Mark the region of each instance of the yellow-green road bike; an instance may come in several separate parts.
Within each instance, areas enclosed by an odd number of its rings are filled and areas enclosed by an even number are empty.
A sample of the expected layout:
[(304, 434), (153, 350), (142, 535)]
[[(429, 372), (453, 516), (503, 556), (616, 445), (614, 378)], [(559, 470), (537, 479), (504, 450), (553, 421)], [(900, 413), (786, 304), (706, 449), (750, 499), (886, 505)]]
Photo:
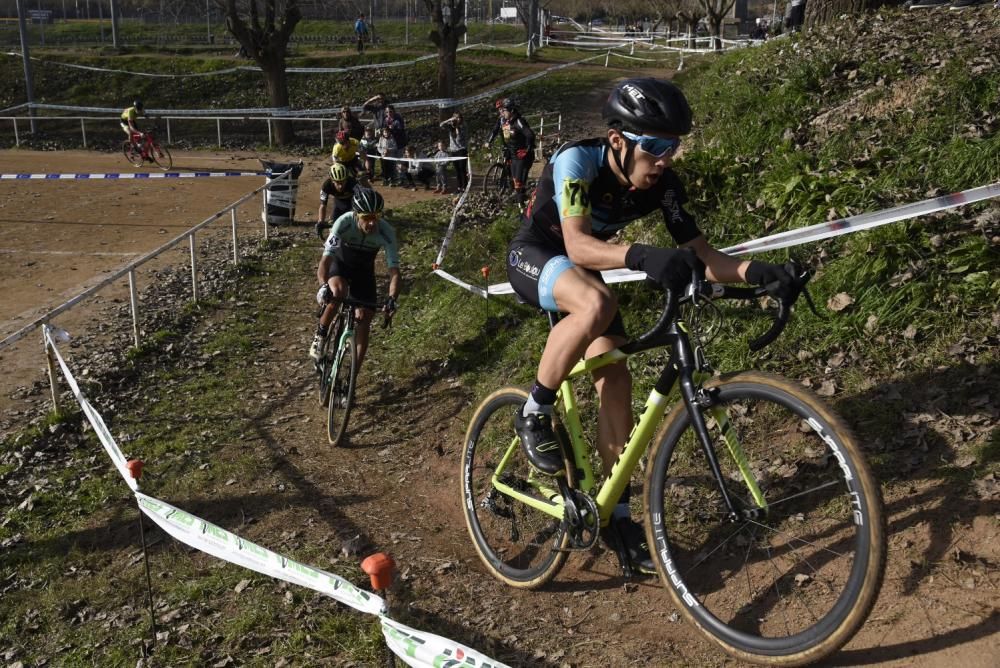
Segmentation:
[[(865, 621), (879, 593), (885, 570), (886, 540), (881, 492), (854, 436), (843, 420), (802, 384), (754, 370), (718, 376), (709, 366), (702, 346), (676, 312), (686, 302), (694, 322), (699, 313), (720, 313), (711, 300), (726, 298), (758, 300), (766, 289), (724, 286), (695, 279), (681, 298), (668, 292), (662, 314), (654, 328), (619, 348), (578, 363), (560, 386), (554, 425), (563, 450), (564, 471), (552, 477), (531, 468), (514, 432), (513, 419), (528, 393), (512, 386), (494, 392), (481, 403), (470, 421), (463, 446), (461, 481), (464, 514), (475, 548), (490, 574), (513, 587), (535, 589), (554, 578), (571, 551), (591, 549), (640, 461), (645, 463), (642, 504), (646, 536), (660, 578), (678, 609), (703, 635), (739, 659), (771, 665), (801, 665), (821, 659), (843, 646)], [(637, 353), (668, 346), (670, 354), (619, 458), (602, 482), (596, 478), (572, 381)], [(795, 294), (780, 302), (770, 329), (750, 346), (756, 351), (774, 340), (786, 326), (793, 303), (810, 275), (796, 266)], [(611, 540), (625, 577), (632, 573), (620, 541)], [(681, 399), (672, 409), (668, 396), (677, 385)]]

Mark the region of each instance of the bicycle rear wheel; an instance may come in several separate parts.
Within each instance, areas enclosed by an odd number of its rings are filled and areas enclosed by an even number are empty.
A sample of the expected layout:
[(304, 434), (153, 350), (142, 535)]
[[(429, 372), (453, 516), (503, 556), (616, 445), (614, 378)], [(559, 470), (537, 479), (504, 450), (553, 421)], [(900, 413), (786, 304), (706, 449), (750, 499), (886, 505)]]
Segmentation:
[(142, 167), (144, 163), (141, 153), (130, 140), (125, 140), (122, 145), (122, 151), (124, 156), (129, 163), (136, 167)]
[(163, 170), (169, 170), (172, 166), (172, 157), (168, 148), (164, 147), (158, 142), (154, 142), (150, 149), (150, 156), (155, 163)]
[(817, 398), (799, 385), (764, 373), (744, 372), (711, 383), (716, 402), (712, 408), (702, 408), (728, 493), (739, 510), (739, 518), (730, 518), (685, 408), (679, 405), (667, 419), (651, 452), (646, 485), (647, 533), (660, 577), (678, 608), (705, 636), (739, 659), (773, 665), (800, 665), (821, 659), (846, 644), (866, 619), (879, 593), (884, 574), (886, 551), (881, 493), (849, 428)]
[[(520, 447), (513, 425), (515, 413), (527, 399), (527, 393), (521, 389), (510, 387), (495, 392), (481, 403), (470, 421), (463, 448), (461, 483), (465, 519), (476, 550), (491, 575), (516, 588), (535, 589), (550, 581), (563, 565), (567, 556), (568, 534), (564, 522), (501, 491), (497, 485), (529, 496), (538, 503), (547, 503), (552, 496), (559, 496), (558, 486), (551, 477), (538, 473), (528, 462)], [(567, 475), (573, 475), (572, 466), (567, 466)]]
[(344, 339), (343, 346), (336, 351), (336, 360), (334, 364), (334, 370), (329, 389), (327, 430), (329, 443), (336, 446), (340, 443), (345, 433), (352, 406), (356, 380), (357, 368), (357, 355), (354, 336), (350, 335)]

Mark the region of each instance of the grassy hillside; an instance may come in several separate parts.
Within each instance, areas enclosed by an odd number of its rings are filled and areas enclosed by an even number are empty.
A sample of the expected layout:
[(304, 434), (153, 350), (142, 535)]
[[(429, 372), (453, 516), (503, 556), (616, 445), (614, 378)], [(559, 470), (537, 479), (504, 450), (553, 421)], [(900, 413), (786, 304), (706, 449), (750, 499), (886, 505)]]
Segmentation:
[[(717, 247), (825, 220), (1000, 181), (1000, 61), (988, 46), (1000, 42), (999, 15), (984, 11), (925, 15), (890, 13), (688, 64), (677, 79), (692, 99), (698, 125), (678, 163), (702, 228)], [(728, 323), (706, 352), (722, 371), (756, 366), (792, 377), (824, 394), (857, 430), (890, 499), (910, 507), (913, 490), (934, 489), (946, 522), (968, 523), (1000, 493), (999, 399), (1000, 204), (993, 201), (792, 250), (818, 271), (811, 290), (821, 307), (841, 292), (851, 296), (851, 306), (814, 315), (800, 307), (784, 337), (759, 356), (748, 353), (745, 340), (765, 326), (765, 316), (751, 307), (725, 309)], [(268, 441), (266, 427), (283, 419), (274, 413), (307, 389), (286, 381), (312, 326), (292, 307), (311, 280), (316, 254), (312, 244), (296, 244), (295, 231), (267, 256), (228, 276), (235, 289), (164, 327), (153, 345), (129, 359), (99, 406), (113, 408), (113, 433), (129, 435), (128, 450), (160, 462), (149, 489), (277, 549), (364, 583), (354, 559), (341, 558), (325, 524), (343, 519), (303, 472), (287, 464), (295, 446)], [(133, 659), (145, 629), (144, 586), (127, 495), (91, 436), (72, 420), (10, 436), (0, 450), (0, 475), (5, 495), (0, 636), (18, 640), (12, 660), (111, 665)], [(428, 433), (460, 434), (469, 402), (502, 384), (530, 382), (546, 335), (543, 317), (507, 298), (480, 299), (428, 273), (451, 210), (441, 201), (395, 210), (407, 280), (395, 329), (374, 344), (365, 374), (395, 402), (419, 403), (435, 382), (455, 386), (453, 421), (425, 425)], [(154, 548), (154, 579), (160, 621), (174, 630), (158, 652), (163, 661), (224, 665), (227, 654), (251, 665), (332, 660), (371, 666), (378, 650), (371, 626), (320, 597), (252, 576), (166, 542)], [(490, 282), (502, 282), (506, 244), (519, 223), (515, 214), (478, 202), (462, 217), (444, 268), (481, 285), (480, 268), (491, 266)], [(560, 110), (570, 119), (583, 94), (624, 73), (595, 68), (553, 76), (523, 89), (525, 111)], [(637, 283), (620, 288), (626, 324), (635, 333), (653, 316), (658, 296)], [(628, 228), (621, 241), (667, 242), (656, 216)], [(645, 397), (662, 356), (635, 359), (636, 397)], [(403, 459), (422, 460), (429, 436), (405, 442)], [(457, 630), (439, 619), (420, 626), (449, 636)], [(304, 527), (286, 525), (294, 508), (310, 513)], [(387, 79), (382, 84), (412, 92), (419, 82)], [(286, 473), (297, 485), (285, 494)], [(429, 588), (430, 576), (410, 586)]]

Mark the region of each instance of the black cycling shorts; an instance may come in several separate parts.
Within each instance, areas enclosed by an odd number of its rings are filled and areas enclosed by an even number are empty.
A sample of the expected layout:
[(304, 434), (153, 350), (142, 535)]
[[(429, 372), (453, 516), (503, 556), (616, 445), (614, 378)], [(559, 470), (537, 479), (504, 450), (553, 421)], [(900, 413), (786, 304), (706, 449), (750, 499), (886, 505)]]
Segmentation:
[(349, 296), (355, 299), (372, 303), (377, 303), (378, 295), (375, 274), (373, 269), (352, 267), (333, 256), (327, 275), (327, 279), (337, 276), (344, 278), (349, 283)]
[[(508, 278), (515, 293), (525, 302), (547, 311), (558, 311), (552, 292), (556, 279), (565, 271), (574, 266), (565, 253), (538, 237), (528, 226), (523, 226), (509, 246), (506, 266)], [(614, 318), (603, 335), (628, 338), (620, 312), (616, 311)], [(599, 271), (585, 270), (603, 283), (603, 278)]]

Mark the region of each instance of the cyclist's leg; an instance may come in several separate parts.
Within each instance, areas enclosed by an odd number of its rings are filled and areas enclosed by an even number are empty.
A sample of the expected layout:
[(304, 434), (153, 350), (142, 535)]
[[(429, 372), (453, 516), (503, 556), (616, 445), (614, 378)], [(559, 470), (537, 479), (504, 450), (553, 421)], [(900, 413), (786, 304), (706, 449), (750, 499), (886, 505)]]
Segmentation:
[[(632, 430), (631, 377), (625, 361), (596, 370), (593, 375), (599, 399), (598, 418), (597, 448), (602, 461), (604, 474), (609, 474)], [(655, 568), (646, 543), (643, 527), (632, 519), (630, 504), (632, 487), (627, 485), (613, 510), (611, 521), (613, 528), (609, 527), (604, 533), (605, 538), (617, 551), (619, 542), (632, 568), (646, 574), (655, 574)], [(617, 313), (608, 330), (588, 347), (585, 356), (589, 358), (619, 347), (627, 341), (621, 315)]]
[(509, 248), (508, 263), (508, 277), (515, 292), (529, 303), (550, 311), (560, 311), (566, 314), (551, 330), (529, 398), (515, 420), (515, 426), (528, 459), (541, 471), (552, 474), (562, 470), (563, 462), (551, 424), (551, 417), (558, 387), (591, 342), (603, 334), (617, 311), (617, 301), (599, 276), (574, 266), (561, 251), (534, 237), (530, 232), (520, 232)]
[[(601, 368), (593, 373), (594, 381), (599, 400), (597, 441), (596, 446), (602, 461), (605, 473), (609, 472), (620, 453), (631, 432), (633, 424), (631, 402), (632, 390), (631, 377), (625, 361)], [(619, 313), (615, 318), (607, 332), (589, 345), (585, 353), (586, 359), (609, 351), (626, 343), (627, 339), (624, 335), (624, 327)]]
[[(357, 366), (359, 370), (365, 358), (368, 345), (370, 329), (373, 313), (372, 309), (359, 308), (355, 310), (356, 321), (355, 334), (355, 344), (357, 352)], [(373, 303), (377, 301), (377, 289), (374, 273), (366, 271), (364, 274), (356, 273), (351, 278), (351, 294), (354, 299)]]

